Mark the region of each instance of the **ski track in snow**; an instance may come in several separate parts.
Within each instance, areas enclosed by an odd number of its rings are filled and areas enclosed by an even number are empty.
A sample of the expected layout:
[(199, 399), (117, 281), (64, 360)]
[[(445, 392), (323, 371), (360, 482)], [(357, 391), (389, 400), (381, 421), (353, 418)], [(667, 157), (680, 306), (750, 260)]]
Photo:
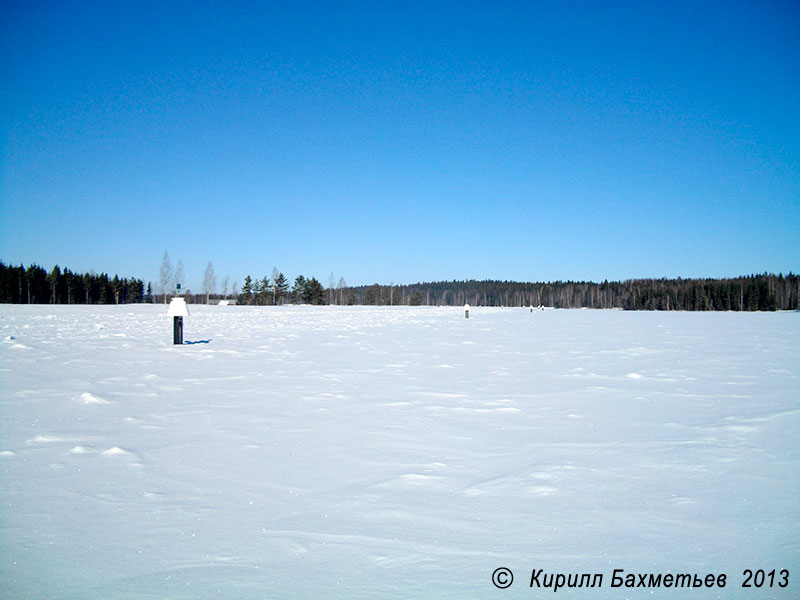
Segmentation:
[[(728, 573), (724, 599), (756, 597), (736, 584), (743, 569), (784, 568), (800, 573), (800, 513), (796, 501), (800, 469), (800, 314), (644, 313), (471, 308), (468, 321), (460, 308), (396, 307), (190, 307), (183, 346), (171, 346), (171, 325), (164, 306), (0, 306), (0, 368), (3, 404), (0, 463), (3, 472), (0, 598), (414, 598), (533, 597), (526, 584), (532, 568), (565, 573), (605, 573), (604, 588), (574, 590), (573, 598), (621, 598), (610, 586), (611, 571)], [(511, 568), (521, 582), (505, 592), (491, 587), (491, 573), (500, 566)], [(699, 590), (692, 597), (717, 598), (720, 590)]]

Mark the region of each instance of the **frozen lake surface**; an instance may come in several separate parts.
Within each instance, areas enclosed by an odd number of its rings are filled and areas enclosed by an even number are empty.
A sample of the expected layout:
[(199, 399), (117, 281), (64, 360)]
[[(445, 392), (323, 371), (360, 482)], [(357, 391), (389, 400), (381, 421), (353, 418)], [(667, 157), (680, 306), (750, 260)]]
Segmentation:
[[(298, 599), (535, 598), (553, 593), (527, 587), (532, 573), (604, 573), (603, 588), (560, 590), (556, 598), (798, 598), (800, 591), (800, 313), (662, 313), (472, 308), (468, 321), (461, 309), (416, 307), (190, 307), (183, 346), (174, 346), (165, 306), (16, 306), (0, 305), (0, 471), (0, 597), (92, 599)], [(726, 573), (729, 585), (723, 590), (610, 589), (613, 569), (639, 573)], [(743, 569), (790, 570), (789, 588), (741, 589)], [(496, 590), (490, 576), (500, 566), (515, 572), (514, 586)]]

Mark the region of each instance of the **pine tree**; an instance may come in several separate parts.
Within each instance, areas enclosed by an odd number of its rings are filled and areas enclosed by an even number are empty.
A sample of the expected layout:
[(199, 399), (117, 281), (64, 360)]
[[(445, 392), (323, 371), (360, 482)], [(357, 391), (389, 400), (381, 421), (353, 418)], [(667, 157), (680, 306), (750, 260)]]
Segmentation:
[(325, 299), (325, 290), (320, 282), (313, 277), (309, 280), (307, 280), (302, 293), (304, 302), (310, 304), (319, 305), (324, 303)]
[(253, 300), (253, 285), (251, 277), (247, 275), (244, 280), (241, 290), (242, 302), (247, 305), (251, 304)]
[(111, 281), (110, 284), (112, 292), (112, 296), (115, 304), (120, 304), (121, 299), (123, 290), (123, 286), (122, 282), (116, 274)]
[(104, 304), (111, 304), (113, 301), (113, 291), (107, 273), (101, 273), (97, 278), (100, 296), (99, 299), (99, 303)]
[(270, 304), (271, 291), (268, 277), (264, 276), (260, 282), (259, 287), (259, 304), (266, 305)]
[(299, 303), (304, 301), (303, 298), (304, 292), (306, 285), (306, 278), (302, 275), (298, 275), (295, 280), (292, 292), (293, 301)]
[(289, 286), (285, 276), (279, 271), (273, 279), (274, 300), (276, 304), (282, 304), (283, 298), (286, 296)]
[(261, 280), (255, 280), (252, 287), (253, 291), (252, 292), (253, 304), (257, 305), (261, 305), (261, 299), (262, 291)]
[(58, 283), (61, 276), (61, 272), (58, 265), (56, 265), (47, 277), (47, 283), (49, 287), (50, 295), (50, 304), (57, 304), (59, 301), (57, 294)]
[(380, 286), (376, 283), (371, 286), (364, 292), (363, 299), (363, 304), (368, 305), (376, 305), (380, 304), (382, 295)]
[(145, 289), (144, 282), (139, 278), (129, 280), (128, 288), (129, 287), (127, 300), (128, 302), (141, 303), (145, 301)]

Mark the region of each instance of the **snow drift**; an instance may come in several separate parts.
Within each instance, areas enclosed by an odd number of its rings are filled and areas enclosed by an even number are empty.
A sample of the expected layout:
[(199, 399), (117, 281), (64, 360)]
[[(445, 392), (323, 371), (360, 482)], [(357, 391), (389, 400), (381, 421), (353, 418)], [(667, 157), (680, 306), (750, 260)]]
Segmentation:
[[(800, 447), (800, 313), (643, 313), (472, 308), (467, 320), (461, 308), (269, 307), (194, 306), (185, 323), (185, 346), (173, 346), (164, 306), (0, 306), (0, 367), (2, 374), (0, 596), (7, 598), (532, 598), (546, 592), (527, 588), (532, 568), (564, 573), (604, 573), (603, 587), (560, 591), (565, 596), (587, 598), (652, 597), (649, 591), (609, 589), (612, 569), (646, 573), (727, 573), (726, 590), (691, 590), (694, 598), (794, 597), (800, 580), (787, 589), (747, 590), (740, 587), (743, 569), (787, 569), (800, 579)], [(500, 566), (516, 574), (512, 588), (496, 590), (490, 576)], [(660, 590), (662, 597), (681, 598), (680, 590)]]

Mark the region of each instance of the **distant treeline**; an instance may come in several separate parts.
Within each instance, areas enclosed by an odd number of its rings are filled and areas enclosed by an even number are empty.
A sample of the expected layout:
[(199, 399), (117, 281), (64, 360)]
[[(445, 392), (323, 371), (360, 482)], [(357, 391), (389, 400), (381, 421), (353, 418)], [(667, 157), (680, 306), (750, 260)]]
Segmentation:
[(56, 266), (49, 272), (35, 264), (26, 268), (22, 266), (8, 266), (0, 261), (0, 303), (31, 304), (115, 304), (145, 302), (144, 283), (140, 279), (111, 277), (104, 273), (100, 274), (89, 273), (79, 274)]
[(619, 282), (576, 282), (524, 283), (505, 281), (459, 281), (424, 283), (400, 286), (375, 285), (350, 288), (346, 296), (351, 304), (387, 305), (392, 304), (458, 306), (468, 303), (479, 306), (544, 306), (560, 308), (594, 308), (636, 310), (733, 311), (760, 311), (795, 310), (799, 309), (800, 275), (765, 274), (723, 279), (638, 279)]
[[(460, 306), (468, 303), (475, 306), (545, 306), (559, 308), (589, 308), (639, 310), (724, 311), (767, 311), (800, 309), (800, 275), (764, 274), (722, 279), (638, 279), (622, 281), (526, 283), (490, 280), (480, 281), (469, 280), (397, 285), (346, 286), (343, 278), (334, 287), (332, 275), (327, 289), (314, 278), (297, 277), (291, 289), (283, 274), (274, 269), (273, 278), (253, 279), (247, 275), (241, 290), (232, 293), (195, 295), (187, 290), (185, 296), (189, 302), (202, 303), (227, 298), (242, 304), (272, 305), (289, 303), (365, 305)], [(151, 283), (145, 286), (142, 280), (94, 273), (78, 274), (56, 266), (49, 272), (38, 266), (8, 266), (0, 261), (0, 302), (31, 304), (113, 304), (164, 301), (163, 295), (153, 296)]]

